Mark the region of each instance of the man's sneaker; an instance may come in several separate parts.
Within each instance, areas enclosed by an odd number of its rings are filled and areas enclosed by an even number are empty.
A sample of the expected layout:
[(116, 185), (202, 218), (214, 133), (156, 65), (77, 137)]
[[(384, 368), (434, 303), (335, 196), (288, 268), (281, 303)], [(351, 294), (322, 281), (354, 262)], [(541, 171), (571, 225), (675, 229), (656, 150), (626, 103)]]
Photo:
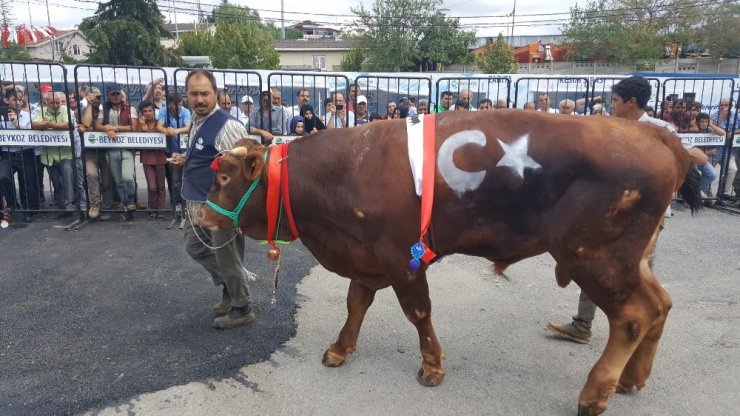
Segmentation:
[(591, 329), (579, 323), (572, 322), (562, 325), (554, 325), (548, 322), (547, 329), (554, 334), (562, 338), (582, 344), (586, 344), (590, 341), (591, 333)]
[(231, 306), (231, 298), (225, 286), (222, 289), (222, 300), (217, 303), (213, 305), (212, 310), (214, 312), (218, 315), (224, 315), (228, 313)]
[(214, 320), (213, 325), (216, 329), (230, 329), (248, 325), (255, 321), (256, 318), (250, 307), (232, 307), (228, 314), (217, 318)]
[(103, 221), (109, 221), (111, 218), (111, 213), (109, 212), (103, 212), (100, 216), (100, 220)]
[(90, 219), (95, 219), (99, 217), (100, 215), (100, 209), (98, 206), (94, 206), (92, 207), (91, 207), (88, 213)]
[(74, 212), (76, 211), (76, 207), (74, 203), (70, 203), (66, 205), (65, 210), (68, 212)]
[(137, 210), (137, 206), (134, 204), (129, 204), (126, 208), (127, 211), (135, 211)]

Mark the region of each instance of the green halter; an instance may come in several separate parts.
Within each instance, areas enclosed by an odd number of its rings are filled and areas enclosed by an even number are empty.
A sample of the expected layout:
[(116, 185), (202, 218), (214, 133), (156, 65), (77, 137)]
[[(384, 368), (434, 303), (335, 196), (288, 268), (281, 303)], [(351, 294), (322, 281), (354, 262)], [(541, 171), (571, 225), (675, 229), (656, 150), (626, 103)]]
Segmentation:
[[(207, 205), (217, 212), (232, 219), (235, 229), (239, 229), (238, 222), (238, 218), (243, 208), (247, 202), (255, 188), (256, 188), (261, 179), (261, 174), (252, 184), (245, 194), (241, 199), (239, 203), (233, 211), (225, 210), (227, 209), (222, 208), (208, 199), (206, 201)], [(265, 160), (267, 157), (267, 152), (265, 152)]]

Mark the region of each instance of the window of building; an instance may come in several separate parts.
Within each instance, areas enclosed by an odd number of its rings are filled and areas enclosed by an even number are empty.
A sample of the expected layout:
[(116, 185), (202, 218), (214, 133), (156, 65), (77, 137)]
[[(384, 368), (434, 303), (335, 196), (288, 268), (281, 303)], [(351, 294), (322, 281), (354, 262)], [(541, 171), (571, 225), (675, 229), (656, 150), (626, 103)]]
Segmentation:
[(313, 56), (313, 68), (318, 69), (326, 69), (326, 63), (325, 61), (326, 57), (324, 56)]
[(53, 48), (55, 52), (59, 52), (63, 51), (63, 43), (60, 41), (54, 41), (53, 44)]
[(73, 55), (77, 56), (81, 55), (81, 49), (79, 45), (73, 45), (72, 51), (73, 49)]

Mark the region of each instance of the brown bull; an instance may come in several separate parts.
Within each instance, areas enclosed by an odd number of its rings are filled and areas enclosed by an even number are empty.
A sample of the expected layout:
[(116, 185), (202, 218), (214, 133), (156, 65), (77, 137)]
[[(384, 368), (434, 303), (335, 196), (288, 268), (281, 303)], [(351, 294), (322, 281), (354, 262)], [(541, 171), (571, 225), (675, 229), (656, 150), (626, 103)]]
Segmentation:
[[(655, 279), (647, 263), (658, 227), (673, 194), (683, 182), (690, 165), (687, 153), (676, 136), (646, 123), (604, 118), (569, 117), (514, 110), (491, 112), (458, 112), (437, 114), (435, 182), (433, 212), (426, 244), (440, 256), (456, 253), (485, 257), (493, 262), (498, 273), (519, 260), (549, 252), (557, 262), (555, 277), (562, 288), (573, 280), (608, 316), (610, 332), (606, 349), (592, 369), (579, 398), (579, 414), (599, 414), (606, 409), (608, 398), (615, 392), (645, 386), (672, 299)], [(441, 363), (444, 356), (431, 322), (431, 304), (424, 266), (415, 271), (409, 268), (410, 246), (420, 239), (420, 199), (415, 192), (408, 155), (404, 120), (374, 123), (350, 129), (327, 130), (292, 142), (288, 149), (289, 197), (300, 239), (326, 269), (351, 279), (347, 299), (348, 317), (336, 340), (326, 351), (322, 362), (328, 366), (341, 366), (355, 349), (361, 324), (377, 290), (392, 286), (407, 318), (417, 327), (423, 363), (416, 379), (426, 387), (441, 384), (445, 373)], [(270, 149), (245, 139), (241, 146), (223, 157), (208, 200), (232, 211), (253, 181), (263, 177), (239, 217), (239, 228), (251, 238), (263, 240), (267, 237), (265, 154)], [(207, 227), (234, 228), (231, 220), (207, 207), (201, 214)], [(278, 238), (289, 239), (292, 234), (287, 221), (281, 221)]]

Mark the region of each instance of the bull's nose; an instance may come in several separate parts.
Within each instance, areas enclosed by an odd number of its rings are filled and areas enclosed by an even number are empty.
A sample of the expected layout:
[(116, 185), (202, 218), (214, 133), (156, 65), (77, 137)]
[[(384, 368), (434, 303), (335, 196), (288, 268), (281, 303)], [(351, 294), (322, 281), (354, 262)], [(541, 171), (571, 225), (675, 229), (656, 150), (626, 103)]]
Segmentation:
[(213, 215), (216, 214), (212, 209), (205, 205), (202, 205), (199, 209), (194, 212), (194, 216), (193, 223), (200, 225), (201, 228), (207, 229), (211, 231), (217, 231), (221, 229), (218, 225), (217, 221), (214, 220)]

